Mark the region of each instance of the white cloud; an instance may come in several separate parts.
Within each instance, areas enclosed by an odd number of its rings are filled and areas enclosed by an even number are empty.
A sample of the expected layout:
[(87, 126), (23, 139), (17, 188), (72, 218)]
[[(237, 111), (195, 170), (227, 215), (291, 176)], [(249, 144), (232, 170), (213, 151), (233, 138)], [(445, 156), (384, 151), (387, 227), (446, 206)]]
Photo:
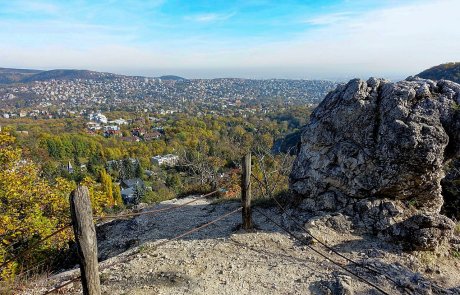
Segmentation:
[(365, 76), (369, 75), (384, 76), (405, 76), (416, 73), (430, 66), (449, 61), (460, 61), (460, 19), (457, 14), (460, 9), (460, 1), (454, 0), (420, 1), (416, 4), (376, 10), (337, 21), (332, 21), (331, 17), (327, 16), (320, 22), (317, 18), (317, 23), (326, 23), (327, 17), (331, 20), (329, 25), (321, 26), (298, 35), (295, 39), (267, 44), (256, 45), (238, 52), (227, 58), (226, 66), (240, 64), (249, 67), (266, 67), (277, 68), (281, 71), (297, 77), (308, 76), (328, 77), (335, 76)]
[(236, 14), (237, 13), (228, 13), (224, 14), (214, 13), (209, 13), (205, 14), (200, 14), (188, 16), (185, 17), (186, 20), (192, 21), (200, 23), (209, 23), (228, 20)]
[(43, 1), (29, 1), (20, 0), (16, 1), (12, 1), (6, 4), (8, 8), (7, 8), (6, 12), (18, 12), (16, 11), (25, 12), (29, 12), (42, 13), (52, 15), (56, 15), (60, 13), (61, 9), (55, 4)]
[[(15, 67), (60, 68), (65, 67), (136, 73), (140, 72), (144, 74), (166, 72), (179, 74), (186, 73), (188, 77), (233, 76), (258, 77), (267, 77), (320, 78), (364, 76), (405, 76), (416, 73), (430, 66), (450, 61), (460, 61), (460, 19), (457, 14), (460, 9), (460, 0), (440, 0), (438, 1), (420, 1), (416, 4), (376, 10), (350, 17), (347, 13), (319, 16), (309, 22), (320, 25), (313, 29), (309, 29), (293, 38), (284, 36), (279, 36), (285, 40), (264, 43), (259, 40), (227, 38), (216, 39), (205, 35), (179, 39), (154, 39), (150, 44), (136, 45), (114, 37), (100, 42), (87, 42), (84, 36), (78, 36), (77, 41), (86, 45), (79, 47), (69, 47), (43, 43), (41, 46), (29, 47), (13, 45), (9, 43), (0, 43), (0, 58), (3, 66)], [(225, 15), (194, 15), (190, 20), (206, 23), (225, 19)], [(87, 38), (92, 41), (100, 37), (97, 34)]]
[(350, 12), (339, 12), (341, 13), (336, 13), (326, 14), (315, 17), (309, 18), (303, 21), (303, 23), (313, 25), (328, 25), (335, 24), (342, 21), (348, 20), (354, 14)]

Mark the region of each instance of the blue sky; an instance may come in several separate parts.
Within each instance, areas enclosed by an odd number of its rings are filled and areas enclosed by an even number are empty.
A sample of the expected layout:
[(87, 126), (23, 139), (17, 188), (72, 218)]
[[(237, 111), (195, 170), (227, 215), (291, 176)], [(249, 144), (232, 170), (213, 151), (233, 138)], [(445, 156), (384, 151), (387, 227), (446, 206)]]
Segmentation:
[(401, 78), (430, 66), (449, 61), (460, 61), (460, 19), (457, 14), (460, 9), (460, 0), (416, 0), (327, 0), (323, 1), (295, 0), (181, 1), (177, 0), (127, 1), (106, 0), (102, 1), (71, 0), (63, 1), (39, 0), (0, 0), (0, 67), (14, 67), (47, 69), (58, 68), (80, 68), (129, 74), (149, 75), (176, 74), (188, 77), (310, 78), (343, 79), (354, 77), (378, 76)]

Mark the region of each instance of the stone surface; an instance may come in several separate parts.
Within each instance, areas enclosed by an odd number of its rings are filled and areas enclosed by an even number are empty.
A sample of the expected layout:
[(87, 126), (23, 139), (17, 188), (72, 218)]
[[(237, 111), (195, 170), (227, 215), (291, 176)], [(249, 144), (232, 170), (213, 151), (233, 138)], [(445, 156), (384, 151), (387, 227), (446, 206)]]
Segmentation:
[[(253, 220), (259, 230), (246, 232), (237, 229), (241, 221), (241, 214), (233, 214), (210, 226), (177, 240), (171, 238), (190, 229), (200, 226), (239, 207), (241, 202), (215, 202), (202, 198), (177, 210), (167, 211), (157, 214), (136, 216), (131, 219), (105, 223), (98, 226), (100, 253), (107, 258), (100, 262), (102, 294), (120, 295), (125, 294), (185, 294), (231, 295), (237, 294), (265, 295), (308, 294), (379, 294), (375, 289), (323, 257), (320, 253), (341, 264), (349, 270), (377, 285), (390, 294), (459, 294), (460, 280), (460, 260), (454, 258), (447, 252), (412, 252), (402, 251), (400, 246), (383, 240), (376, 236), (364, 234), (349, 228), (352, 224), (351, 217), (338, 213), (330, 213), (320, 216), (304, 213), (309, 224), (308, 231), (332, 248), (357, 263), (348, 263), (341, 257), (323, 247), (314, 240), (307, 246), (294, 239), (265, 217), (269, 216), (278, 224), (293, 231), (300, 238), (308, 235), (297, 226), (297, 219), (285, 218), (285, 214), (274, 208), (258, 208), (253, 214)], [(17, 294), (40, 295), (78, 275), (79, 270), (77, 265), (75, 269), (41, 279), (28, 281)], [(190, 202), (194, 197), (187, 197), (157, 204), (144, 210), (154, 210)], [(81, 285), (78, 281), (72, 287), (65, 290), (64, 294), (81, 294)], [(125, 248), (126, 241), (139, 240), (140, 244), (120, 254), (120, 247)], [(381, 274), (386, 274), (392, 281)]]
[[(443, 168), (448, 161), (460, 154), (460, 112), (457, 107), (460, 102), (460, 85), (449, 81), (435, 81), (413, 78), (394, 83), (381, 79), (371, 78), (367, 81), (353, 80), (330, 93), (312, 114), (311, 120), (302, 133), (301, 146), (290, 176), (290, 189), (304, 200), (300, 207), (309, 211), (343, 212), (354, 217), (355, 222), (362, 227), (392, 234), (403, 241), (414, 243), (415, 249), (430, 249), (438, 245), (439, 240), (448, 237), (453, 227), (452, 221), (439, 215), (443, 202), (440, 183), (445, 174)], [(422, 222), (423, 226), (415, 231), (422, 236), (415, 239), (406, 235), (414, 230), (414, 222)]]
[(422, 249), (433, 249), (438, 246), (440, 241), (451, 238), (450, 234), (454, 226), (453, 221), (443, 215), (438, 214), (434, 214), (420, 213), (422, 214), (417, 214), (392, 227), (391, 230), (396, 230), (397, 232), (392, 234), (396, 236), (409, 237), (411, 243), (406, 243), (410, 250), (419, 248)]

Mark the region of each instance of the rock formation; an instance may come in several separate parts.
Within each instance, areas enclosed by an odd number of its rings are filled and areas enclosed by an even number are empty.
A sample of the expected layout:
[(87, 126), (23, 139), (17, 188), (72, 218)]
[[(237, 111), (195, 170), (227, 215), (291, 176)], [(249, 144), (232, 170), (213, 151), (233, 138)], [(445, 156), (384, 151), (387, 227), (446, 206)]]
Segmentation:
[(356, 79), (328, 94), (311, 116), (311, 120), (302, 133), (301, 146), (290, 176), (290, 189), (303, 199), (301, 208), (309, 211), (342, 212), (353, 217), (355, 224), (362, 228), (370, 228), (379, 233), (388, 235), (404, 241), (414, 249), (433, 249), (442, 240), (451, 235), (454, 224), (451, 220), (439, 213), (443, 204), (440, 181), (444, 176), (443, 166), (450, 160), (460, 154), (460, 85), (449, 81), (435, 81), (413, 78), (394, 83), (381, 79), (370, 78), (367, 82)]

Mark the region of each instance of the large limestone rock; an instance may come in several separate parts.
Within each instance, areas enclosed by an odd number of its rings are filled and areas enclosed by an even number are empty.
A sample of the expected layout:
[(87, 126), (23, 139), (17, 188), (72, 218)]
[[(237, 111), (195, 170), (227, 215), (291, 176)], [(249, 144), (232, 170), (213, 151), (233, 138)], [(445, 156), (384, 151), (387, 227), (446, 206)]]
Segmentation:
[[(450, 237), (454, 222), (439, 214), (443, 201), (440, 182), (444, 175), (443, 165), (460, 153), (460, 84), (442, 80), (438, 82), (416, 78), (409, 78), (405, 81), (394, 83), (381, 79), (370, 78), (367, 82), (356, 79), (330, 93), (312, 114), (311, 120), (302, 133), (301, 146), (290, 176), (290, 187), (294, 193), (304, 199), (301, 208), (312, 211), (342, 211), (354, 217), (357, 224), (404, 240), (417, 249), (432, 249), (445, 237)], [(420, 235), (415, 239), (411, 238), (415, 234)]]

